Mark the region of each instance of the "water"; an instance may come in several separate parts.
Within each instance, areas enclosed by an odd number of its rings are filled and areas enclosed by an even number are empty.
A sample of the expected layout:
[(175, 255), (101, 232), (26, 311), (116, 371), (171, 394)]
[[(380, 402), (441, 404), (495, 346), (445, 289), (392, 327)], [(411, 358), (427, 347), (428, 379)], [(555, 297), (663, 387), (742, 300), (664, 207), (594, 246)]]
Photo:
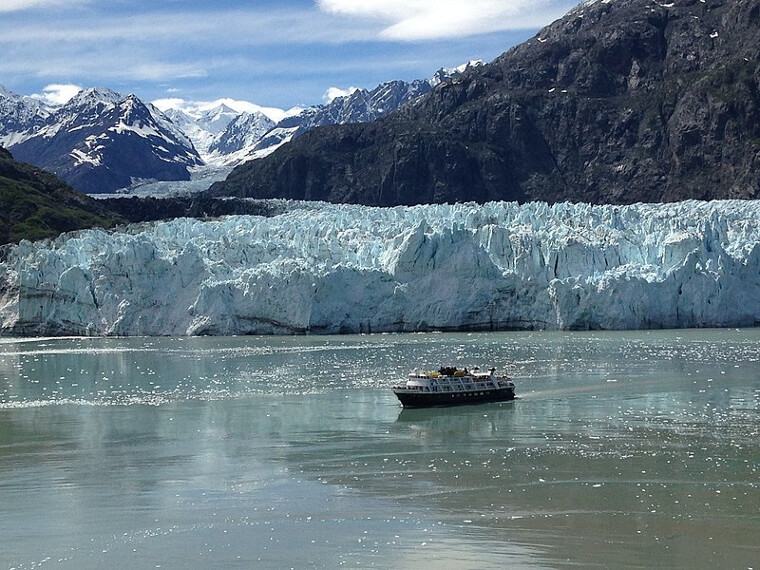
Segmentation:
[[(760, 330), (702, 330), (625, 333), (533, 333), (433, 334), (318, 337), (83, 339), (0, 340), (0, 568), (410, 568), (760, 568)], [(518, 401), (445, 409), (401, 411), (389, 387), (414, 366), (434, 367), (441, 364), (495, 364), (516, 378)]]

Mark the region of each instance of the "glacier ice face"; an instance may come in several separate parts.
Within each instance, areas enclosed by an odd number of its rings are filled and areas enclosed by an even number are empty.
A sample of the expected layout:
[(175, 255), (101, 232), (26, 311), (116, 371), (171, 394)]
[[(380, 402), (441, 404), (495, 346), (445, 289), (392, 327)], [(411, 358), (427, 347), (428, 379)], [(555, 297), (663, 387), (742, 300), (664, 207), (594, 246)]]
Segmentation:
[(285, 213), (274, 217), (235, 216), (212, 221), (188, 219), (132, 226), (121, 232), (92, 230), (64, 235), (51, 242), (23, 242), (9, 250), (0, 268), (0, 321), (3, 333), (28, 334), (157, 335), (312, 333), (495, 329), (628, 329), (669, 327), (754, 326), (760, 323), (760, 202), (729, 201), (627, 206), (593, 206), (581, 204), (506, 203), (437, 205), (386, 209), (343, 205), (291, 203)]

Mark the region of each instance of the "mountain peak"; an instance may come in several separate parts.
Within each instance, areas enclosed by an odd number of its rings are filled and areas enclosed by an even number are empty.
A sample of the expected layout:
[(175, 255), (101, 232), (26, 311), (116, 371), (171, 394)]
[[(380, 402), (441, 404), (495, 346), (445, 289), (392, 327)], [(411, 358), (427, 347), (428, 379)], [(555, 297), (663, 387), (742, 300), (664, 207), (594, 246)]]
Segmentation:
[(158, 179), (163, 180), (187, 180), (190, 176), (188, 169), (202, 163), (192, 144), (182, 132), (153, 106), (148, 106), (132, 93), (126, 96), (106, 88), (90, 88), (81, 91), (67, 103), (45, 118), (39, 127), (22, 131), (23, 137), (7, 135), (1, 139), (11, 139), (13, 153), (21, 160), (49, 169), (79, 190), (91, 193), (106, 193), (130, 186), (136, 180)]
[(452, 68), (440, 68), (429, 81), (432, 87), (434, 87), (443, 82), (450, 79), (455, 76), (459, 75), (473, 69), (486, 65), (484, 61), (480, 60), (473, 60)]
[(236, 110), (231, 108), (231, 107), (224, 103), (220, 103), (219, 105), (209, 110), (205, 111), (208, 115), (231, 114), (240, 114)]
[(4, 86), (0, 83), (0, 96), (11, 99), (15, 100), (17, 99), (21, 99), (21, 96), (9, 90)]
[(265, 198), (309, 199), (382, 205), (499, 200), (602, 203), (663, 202), (690, 199), (760, 198), (760, 92), (757, 81), (760, 71), (760, 8), (757, 2), (726, 2), (722, 0), (685, 0), (666, 4), (647, 0), (596, 0), (552, 23), (526, 42), (440, 86), (378, 122), (311, 131), (263, 159), (239, 166), (225, 181), (212, 187), (212, 194)]
[(97, 104), (100, 103), (110, 105), (114, 105), (125, 99), (125, 96), (108, 88), (98, 87), (84, 89), (75, 95), (65, 106), (76, 106)]

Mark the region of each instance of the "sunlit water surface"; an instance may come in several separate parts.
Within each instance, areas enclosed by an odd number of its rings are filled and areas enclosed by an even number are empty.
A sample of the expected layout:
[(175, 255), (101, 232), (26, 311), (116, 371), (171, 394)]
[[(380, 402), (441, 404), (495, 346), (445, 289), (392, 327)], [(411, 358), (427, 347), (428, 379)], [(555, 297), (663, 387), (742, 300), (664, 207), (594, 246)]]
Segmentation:
[[(298, 337), (0, 340), (0, 568), (436, 568), (760, 568), (760, 330), (702, 330), (625, 333), (503, 333)], [(515, 377), (519, 399), (510, 403), (402, 412), (389, 387), (415, 366), (430, 368), (443, 364), (496, 365)]]

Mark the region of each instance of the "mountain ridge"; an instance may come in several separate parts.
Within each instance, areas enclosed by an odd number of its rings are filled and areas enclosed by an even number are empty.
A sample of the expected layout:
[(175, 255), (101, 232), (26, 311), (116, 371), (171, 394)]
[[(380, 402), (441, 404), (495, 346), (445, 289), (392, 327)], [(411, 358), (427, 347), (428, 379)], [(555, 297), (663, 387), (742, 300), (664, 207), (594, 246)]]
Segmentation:
[(313, 130), (261, 160), (236, 167), (226, 180), (212, 185), (211, 194), (261, 198), (280, 197), (382, 205), (501, 200), (556, 202), (566, 200), (596, 203), (666, 202), (694, 198), (757, 198), (760, 194), (760, 7), (755, 1), (681, 0), (666, 5), (646, 0), (603, 0), (582, 5), (485, 66), (465, 72), (377, 122)]
[(91, 88), (80, 92), (67, 103), (51, 112), (42, 125), (32, 131), (27, 130), (21, 140), (11, 146), (14, 155), (20, 160), (49, 170), (80, 191), (91, 193), (108, 193), (130, 185), (134, 180), (142, 178), (161, 178), (169, 180), (189, 180), (189, 168), (200, 164), (200, 158), (189, 139), (182, 133), (152, 105), (147, 105), (132, 94), (125, 96), (106, 88)]
[(333, 99), (327, 103), (281, 112), (282, 117), (278, 119), (266, 108), (251, 105), (251, 109), (241, 111), (224, 122), (217, 122), (216, 128), (210, 125), (206, 115), (217, 113), (225, 104), (210, 108), (185, 108), (169, 107), (163, 112), (190, 136), (205, 161), (210, 165), (231, 167), (269, 154), (287, 142), (318, 126), (364, 122), (372, 121), (384, 116), (429, 91), (435, 86), (471, 68), (483, 65), (482, 61), (474, 60), (453, 68), (441, 68), (430, 78), (411, 81), (395, 80), (386, 81), (371, 89), (356, 89), (350, 93)]
[[(21, 159), (52, 171), (71, 184), (88, 193), (114, 193), (155, 181), (188, 181), (197, 168), (224, 169), (268, 155), (281, 145), (317, 126), (370, 121), (383, 116), (430, 90), (433, 86), (483, 62), (473, 61), (455, 68), (438, 70), (429, 80), (404, 81), (394, 80), (383, 83), (372, 89), (358, 89), (343, 97), (337, 97), (325, 104), (287, 111), (229, 99), (195, 104), (162, 99), (161, 110), (131, 94), (126, 96), (107, 88), (91, 88), (82, 90), (66, 103), (58, 107), (47, 106), (32, 97), (18, 95), (0, 86), (0, 143), (10, 147)], [(122, 159), (126, 156), (132, 157), (132, 162)]]

